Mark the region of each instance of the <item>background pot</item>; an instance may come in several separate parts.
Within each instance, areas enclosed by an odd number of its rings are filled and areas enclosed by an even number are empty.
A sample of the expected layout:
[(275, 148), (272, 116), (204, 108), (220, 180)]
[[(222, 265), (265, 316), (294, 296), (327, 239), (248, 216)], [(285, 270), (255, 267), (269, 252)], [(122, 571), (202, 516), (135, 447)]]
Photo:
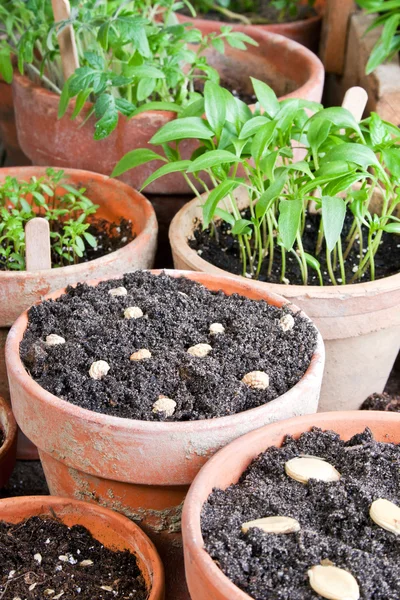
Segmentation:
[[(81, 127), (92, 104), (87, 103), (85, 108), (77, 119), (70, 121), (73, 105), (62, 120), (57, 119), (59, 97), (52, 92), (40, 87), (19, 73), (15, 73), (13, 87), (19, 141), (24, 151), (34, 164), (87, 169), (109, 175), (118, 161), (130, 150), (147, 146), (150, 139), (163, 125), (175, 117), (175, 113), (163, 111), (147, 111), (131, 119), (120, 117), (116, 130), (105, 140), (93, 141), (94, 117)], [(224, 56), (214, 51), (207, 53), (209, 60), (227, 82), (246, 91), (251, 89), (249, 75), (254, 76), (271, 84), (279, 96), (294, 96), (317, 101), (321, 99), (324, 77), (323, 65), (316, 56), (300, 45), (281, 36), (247, 28), (247, 32), (259, 43), (259, 47), (250, 46), (246, 52), (227, 47)], [(145, 191), (149, 193), (170, 194), (188, 193), (189, 188), (182, 176), (173, 174), (153, 183)], [(161, 163), (153, 162), (125, 173), (121, 179), (138, 190), (145, 180)], [(196, 140), (190, 140), (180, 144), (182, 155), (188, 159), (196, 147)]]
[[(7, 364), (13, 408), (18, 424), (31, 441), (38, 446), (47, 481), (52, 494), (98, 502), (123, 513), (139, 523), (152, 538), (160, 552), (166, 568), (168, 596), (170, 600), (180, 600), (187, 597), (184, 584), (180, 522), (181, 506), (190, 483), (210, 456), (233, 439), (264, 424), (298, 414), (316, 412), (324, 362), (324, 348), (320, 337), (309, 368), (301, 380), (285, 394), (263, 406), (234, 415), (214, 419), (188, 422), (166, 423), (132, 420), (100, 414), (83, 409), (53, 396), (30, 378), (19, 357), (19, 345), (27, 325), (27, 312), (16, 321), (7, 340)], [(277, 307), (287, 303), (283, 298), (256, 288), (247, 282), (195, 273), (167, 271), (172, 277), (184, 275), (203, 284), (211, 290), (222, 290), (229, 294), (238, 293), (253, 299), (263, 299)], [(62, 289), (49, 297), (54, 298), (63, 294)]]
[(16, 524), (34, 516), (54, 518), (54, 513), (66, 526), (80, 525), (86, 527), (96, 539), (106, 547), (115, 550), (128, 550), (136, 556), (139, 567), (148, 586), (151, 590), (148, 600), (164, 600), (164, 575), (162, 563), (153, 544), (141, 530), (140, 528), (126, 518), (107, 509), (86, 503), (55, 497), (48, 497), (30, 496), (0, 500), (0, 520)]
[(4, 398), (0, 397), (0, 429), (3, 433), (5, 437), (5, 441), (0, 447), (0, 488), (5, 486), (13, 470), (16, 458), (17, 440), (17, 425), (10, 407)]
[[(312, 319), (322, 334), (326, 350), (326, 364), (319, 406), (319, 411), (358, 409), (370, 393), (383, 391), (400, 347), (400, 273), (389, 277), (372, 282), (323, 287), (252, 282), (255, 286), (284, 296), (297, 305)], [(229, 273), (205, 261), (186, 242), (192, 235), (196, 221), (202, 220), (201, 202), (195, 199), (184, 206), (175, 216), (170, 226), (170, 240), (175, 268), (199, 271), (221, 276)], [(236, 195), (240, 209), (248, 205), (248, 195), (242, 190), (237, 190)], [(232, 278), (243, 280), (241, 276), (229, 274)]]
[[(86, 263), (36, 272), (22, 272), (0, 271), (0, 395), (9, 398), (9, 394), (4, 355), (4, 347), (9, 328), (20, 313), (50, 292), (65, 286), (89, 279), (94, 276), (108, 278), (119, 272), (130, 271), (141, 268), (152, 268), (157, 242), (157, 223), (154, 211), (149, 201), (142, 195), (123, 183), (100, 174), (68, 169), (65, 173), (65, 182), (78, 187), (85, 187), (87, 196), (100, 206), (96, 215), (113, 223), (121, 218), (131, 219), (136, 237), (131, 243), (112, 253)], [(0, 169), (0, 183), (8, 176), (28, 180), (33, 176), (41, 177), (47, 168), (31, 167)], [(35, 453), (31, 454), (32, 446), (27, 445), (19, 451), (19, 458), (35, 458)]]
[(345, 440), (369, 427), (377, 440), (383, 442), (400, 443), (400, 414), (376, 412), (343, 411), (298, 417), (263, 427), (240, 438), (216, 454), (201, 471), (195, 480), (187, 496), (184, 506), (182, 524), (187, 582), (192, 600), (251, 600), (250, 596), (233, 584), (223, 573), (203, 548), (204, 544), (200, 523), (200, 514), (203, 505), (214, 488), (226, 489), (230, 485), (237, 482), (240, 476), (254, 458), (271, 446), (280, 446), (287, 434), (297, 437), (314, 426), (335, 431)]
[(29, 159), (25, 156), (20, 147), (18, 142), (14, 110), (12, 89), (10, 84), (6, 83), (0, 75), (0, 140), (7, 154), (7, 163), (15, 165), (26, 165), (30, 164)]

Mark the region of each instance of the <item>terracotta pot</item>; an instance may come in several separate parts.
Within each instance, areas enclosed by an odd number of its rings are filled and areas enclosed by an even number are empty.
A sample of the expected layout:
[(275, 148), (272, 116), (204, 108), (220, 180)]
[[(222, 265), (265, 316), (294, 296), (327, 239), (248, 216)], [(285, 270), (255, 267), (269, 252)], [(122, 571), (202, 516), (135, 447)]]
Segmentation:
[[(4, 356), (4, 347), (9, 327), (21, 312), (53, 290), (97, 276), (106, 278), (111, 277), (116, 273), (143, 268), (150, 268), (153, 264), (157, 241), (157, 222), (153, 208), (146, 198), (139, 193), (123, 183), (98, 174), (77, 170), (67, 170), (65, 176), (68, 184), (86, 188), (87, 194), (99, 207), (97, 215), (111, 222), (118, 220), (122, 217), (132, 220), (136, 236), (133, 241), (117, 251), (87, 263), (37, 272), (22, 272), (0, 271), (0, 394), (7, 399), (9, 395)], [(39, 177), (45, 173), (45, 168), (33, 167), (0, 169), (0, 182), (4, 181), (6, 176), (13, 176), (22, 179), (28, 179), (34, 175)], [(37, 458), (37, 453), (30, 454), (31, 446), (25, 444), (25, 448), (20, 449), (19, 458)]]
[[(301, 308), (315, 322), (324, 339), (327, 357), (319, 407), (319, 411), (358, 409), (362, 403), (371, 393), (383, 391), (400, 346), (400, 274), (375, 281), (349, 285), (327, 286), (322, 287), (252, 282), (256, 287), (282, 295)], [(227, 275), (227, 272), (202, 259), (187, 243), (193, 232), (196, 220), (202, 220), (202, 211), (199, 200), (195, 199), (184, 206), (173, 219), (170, 229), (170, 240), (175, 268), (205, 272), (219, 276)], [(237, 190), (236, 195), (240, 209), (248, 206), (248, 198), (244, 190)], [(228, 274), (237, 280), (244, 280), (241, 276)]]
[[(309, 18), (296, 21), (277, 24), (257, 24), (250, 26), (259, 30), (270, 32), (282, 35), (303, 45), (316, 53), (318, 52), (322, 23), (322, 18), (326, 2), (326, 0), (317, 0), (315, 7), (318, 14)], [(232, 24), (222, 21), (188, 16), (177, 14), (179, 22), (193, 22), (193, 26), (201, 30), (203, 34), (206, 34), (220, 30), (221, 25)], [(248, 26), (245, 26), (245, 32)], [(223, 19), (223, 14), (220, 18)]]
[(13, 470), (16, 458), (17, 440), (17, 425), (10, 407), (6, 401), (0, 396), (0, 429), (5, 437), (4, 442), (0, 447), (0, 488), (4, 487), (8, 480)]
[[(18, 424), (31, 441), (38, 446), (47, 481), (52, 494), (95, 501), (121, 512), (140, 523), (158, 547), (165, 565), (171, 600), (180, 600), (187, 597), (185, 592), (180, 527), (181, 506), (190, 483), (210, 456), (233, 439), (264, 424), (298, 414), (312, 413), (316, 411), (324, 363), (324, 348), (320, 337), (309, 368), (301, 380), (285, 394), (265, 405), (239, 414), (213, 419), (187, 422), (167, 423), (132, 420), (95, 413), (78, 407), (54, 396), (42, 388), (29, 376), (19, 357), (19, 345), (27, 325), (26, 311), (12, 327), (7, 341), (6, 356), (13, 408)], [(229, 294), (238, 293), (253, 299), (263, 299), (276, 306), (281, 306), (286, 303), (283, 298), (255, 288), (247, 282), (195, 273), (166, 272), (175, 277), (184, 275), (203, 284), (210, 290), (222, 290)], [(55, 299), (65, 291), (61, 290), (49, 296)]]
[(30, 164), (29, 159), (25, 156), (20, 147), (18, 142), (14, 110), (12, 90), (11, 85), (5, 82), (0, 75), (0, 138), (3, 146), (7, 154), (7, 163), (14, 165), (26, 165)]
[(34, 516), (53, 518), (55, 514), (66, 526), (81, 525), (88, 529), (94, 538), (110, 549), (123, 551), (128, 550), (136, 556), (140, 570), (150, 591), (148, 600), (164, 600), (164, 572), (162, 563), (154, 546), (140, 528), (126, 518), (110, 510), (83, 502), (56, 497), (28, 496), (23, 497), (0, 500), (0, 520), (15, 524)]
[(203, 505), (214, 488), (226, 489), (230, 485), (237, 482), (243, 472), (254, 458), (271, 446), (280, 446), (287, 434), (297, 437), (302, 433), (316, 426), (324, 430), (334, 430), (345, 440), (369, 427), (378, 441), (398, 444), (400, 440), (400, 414), (377, 412), (342, 411), (298, 417), (263, 427), (238, 439), (216, 454), (199, 473), (191, 487), (186, 499), (183, 511), (182, 526), (184, 546), (186, 578), (192, 600), (251, 600), (251, 597), (236, 586), (225, 576), (205, 550), (201, 531), (200, 516)]
[[(129, 120), (121, 116), (116, 130), (103, 141), (93, 141), (94, 117), (81, 127), (91, 106), (88, 102), (81, 115), (73, 122), (67, 117), (72, 114), (73, 106), (62, 120), (57, 119), (59, 96), (38, 86), (16, 72), (13, 85), (18, 134), (21, 146), (35, 165), (51, 164), (55, 166), (81, 168), (99, 172), (109, 175), (118, 161), (130, 150), (148, 146), (148, 142), (158, 129), (175, 117), (175, 113), (163, 111), (148, 111)], [(260, 45), (256, 47), (250, 46), (246, 52), (227, 47), (224, 56), (214, 51), (207, 53), (211, 64), (219, 71), (228, 84), (251, 90), (249, 74), (272, 85), (281, 97), (293, 96), (320, 101), (322, 93), (324, 74), (323, 66), (319, 59), (306, 49), (292, 41), (277, 35), (256, 30), (247, 30)], [(149, 193), (168, 194), (188, 193), (189, 188), (182, 176), (173, 173), (153, 183), (145, 191)], [(146, 178), (163, 163), (156, 161), (129, 171), (121, 179), (136, 189), (140, 189)], [(183, 158), (189, 158), (197, 145), (196, 140), (189, 140), (179, 145)]]

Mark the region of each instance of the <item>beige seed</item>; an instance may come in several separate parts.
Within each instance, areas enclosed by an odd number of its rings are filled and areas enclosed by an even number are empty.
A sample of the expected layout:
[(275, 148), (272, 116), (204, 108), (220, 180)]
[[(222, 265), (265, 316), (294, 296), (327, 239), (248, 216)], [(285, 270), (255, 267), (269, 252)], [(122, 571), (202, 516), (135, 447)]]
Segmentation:
[(83, 567), (90, 566), (94, 564), (92, 560), (88, 559), (84, 559), (86, 560), (82, 560), (79, 564), (79, 566)]
[(53, 597), (53, 600), (59, 600), (59, 598), (60, 598), (64, 595), (64, 591), (61, 591), (60, 593)]
[(347, 571), (334, 566), (327, 566), (317, 565), (308, 570), (309, 583), (313, 590), (322, 597), (328, 600), (358, 600), (360, 597), (359, 585), (353, 575)]
[(40, 565), (42, 561), (42, 557), (40, 553), (36, 553), (34, 556), (34, 560)]
[(61, 555), (58, 557), (60, 561), (64, 562), (68, 562), (68, 556), (64, 555)]
[(209, 344), (204, 343), (200, 343), (191, 347), (186, 351), (193, 356), (197, 357), (202, 358), (206, 356), (211, 352), (212, 348)]
[(293, 316), (289, 313), (287, 313), (280, 318), (279, 323), (280, 328), (285, 332), (293, 329), (295, 322)]
[(109, 295), (114, 296), (126, 296), (128, 292), (127, 292), (126, 288), (121, 286), (121, 287), (114, 288), (109, 290)]
[(168, 418), (174, 414), (176, 406), (176, 402), (174, 400), (163, 395), (160, 395), (157, 401), (153, 403), (152, 410), (153, 413), (164, 413)]
[(209, 328), (209, 331), (210, 335), (216, 335), (221, 334), (225, 332), (225, 330), (224, 326), (220, 323), (212, 323)]
[(396, 535), (400, 535), (400, 507), (388, 500), (380, 498), (374, 501), (371, 505), (369, 513), (372, 520), (378, 525), (384, 529)]
[(110, 365), (105, 361), (104, 360), (101, 360), (93, 362), (89, 370), (89, 376), (93, 379), (97, 380), (101, 380), (103, 377), (107, 375), (110, 369)]
[(262, 530), (267, 533), (280, 534), (284, 534), (296, 532), (300, 530), (300, 524), (296, 519), (284, 516), (269, 516), (271, 517), (262, 518), (244, 523), (242, 524), (241, 529), (243, 533), (247, 533), (250, 528), (257, 528)]
[(36, 582), (32, 584), (31, 584), (28, 589), (29, 591), (33, 591), (37, 585), (37, 582)]
[(250, 388), (258, 390), (263, 390), (269, 387), (269, 378), (268, 374), (262, 371), (253, 371), (248, 373), (242, 378), (242, 382), (249, 386)]
[(55, 594), (55, 590), (53, 589), (48, 588), (43, 592), (45, 596), (51, 596)]
[(291, 459), (285, 463), (285, 471), (288, 476), (302, 483), (307, 483), (310, 478), (327, 482), (339, 481), (340, 477), (340, 473), (329, 463), (322, 458), (310, 456), (303, 456)]
[(132, 306), (134, 307), (129, 307), (124, 310), (124, 317), (127, 319), (137, 319), (143, 316), (143, 313), (139, 306)]
[(114, 589), (110, 586), (103, 585), (102, 587), (101, 585), (101, 589), (107, 591), (112, 592), (113, 590)]
[(52, 346), (64, 344), (66, 343), (66, 341), (63, 337), (56, 334), (51, 334), (47, 336), (46, 335), (46, 340), (45, 342), (47, 346)]
[(151, 353), (148, 349), (139, 349), (139, 350), (135, 352), (130, 356), (130, 360), (133, 361), (140, 361), (146, 359), (151, 358), (152, 354)]

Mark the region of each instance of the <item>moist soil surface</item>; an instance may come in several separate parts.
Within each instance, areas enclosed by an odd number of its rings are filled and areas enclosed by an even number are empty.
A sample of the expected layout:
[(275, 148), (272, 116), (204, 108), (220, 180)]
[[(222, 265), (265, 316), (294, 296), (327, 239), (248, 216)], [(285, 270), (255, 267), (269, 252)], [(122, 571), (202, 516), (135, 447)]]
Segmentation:
[[(310, 567), (328, 561), (352, 574), (359, 583), (361, 600), (398, 600), (400, 596), (400, 547), (396, 536), (375, 524), (369, 517), (369, 507), (374, 500), (382, 497), (400, 505), (400, 445), (376, 442), (368, 429), (344, 443), (336, 433), (315, 428), (310, 432), (304, 433), (297, 441), (288, 436), (281, 448), (271, 447), (251, 463), (238, 482), (225, 490), (214, 490), (203, 507), (201, 522), (206, 550), (221, 569), (236, 585), (256, 600), (311, 600), (322, 598), (310, 588), (307, 572)], [(302, 453), (324, 458), (340, 472), (342, 478), (337, 482), (310, 481), (305, 485), (285, 475), (284, 463)], [(280, 535), (266, 533), (257, 528), (251, 528), (245, 535), (241, 531), (241, 523), (273, 515), (283, 515), (297, 519), (301, 527), (300, 532)]]
[(18, 460), (9, 481), (6, 486), (0, 489), (0, 498), (5, 498), (23, 496), (49, 495), (49, 492), (41, 464), (39, 460), (25, 460), (27, 461)]
[[(93, 411), (132, 419), (185, 421), (218, 417), (233, 414), (265, 404), (291, 389), (307, 370), (316, 345), (316, 331), (313, 325), (300, 315), (294, 315), (294, 329), (283, 331), (278, 320), (288, 311), (269, 305), (264, 301), (255, 301), (236, 295), (228, 296), (221, 292), (211, 292), (201, 285), (184, 278), (173, 278), (164, 274), (157, 276), (140, 270), (121, 279), (104, 282), (95, 287), (80, 284), (55, 301), (46, 301), (29, 310), (29, 326), (20, 347), (21, 357), (31, 376), (44, 388), (58, 397)], [(267, 373), (270, 379), (269, 388), (262, 390), (252, 389), (241, 381), (246, 373), (257, 370)], [(176, 401), (175, 413), (170, 418), (164, 413), (153, 413), (152, 409), (160, 394)], [(111, 366), (108, 373), (102, 380), (94, 380), (88, 374), (93, 361), (104, 360)], [(199, 343), (211, 344), (211, 352), (202, 358), (188, 354), (187, 349)], [(65, 344), (47, 347), (44, 340), (48, 334), (57, 334), (66, 340)], [(124, 319), (124, 309), (138, 306), (143, 312), (143, 317), (136, 319)], [(129, 356), (140, 349), (149, 349), (152, 358), (132, 362)], [(226, 332), (216, 335), (209, 335), (211, 323), (221, 323)], [(125, 286), (127, 296), (110, 296), (109, 289)]]
[[(234, 0), (230, 5), (229, 9), (248, 18), (253, 25), (262, 24), (279, 24), (307, 19), (317, 15), (315, 10), (307, 6), (299, 6), (295, 15), (292, 16), (286, 12), (283, 18), (281, 16), (281, 11), (272, 6), (268, 0), (261, 0), (248, 4), (253, 4), (252, 10), (246, 10), (243, 2)], [(230, 19), (227, 15), (215, 10), (211, 10), (205, 14), (198, 14), (203, 19), (239, 24), (243, 23), (238, 19)], [(180, 11), (190, 18), (193, 18), (187, 8)], [(197, 5), (195, 1), (194, 5), (197, 10)]]
[[(57, 598), (64, 600), (73, 600), (77, 598), (84, 600), (103, 600), (115, 597), (123, 599), (147, 600), (148, 596), (145, 583), (133, 554), (127, 551), (113, 552), (94, 539), (88, 530), (82, 526), (77, 525), (69, 527), (58, 521), (48, 518), (32, 517), (23, 523), (13, 524), (0, 522), (0, 596), (2, 600)], [(92, 564), (85, 566), (80, 563), (91, 560)]]
[(400, 395), (393, 395), (383, 392), (382, 394), (376, 393), (369, 396), (364, 402), (361, 407), (361, 410), (375, 410), (393, 412), (400, 412)]
[[(200, 222), (195, 229), (193, 238), (188, 240), (189, 246), (196, 251), (206, 261), (224, 270), (237, 275), (242, 275), (242, 266), (238, 241), (230, 232), (231, 226), (225, 222), (219, 222), (216, 227), (218, 234), (216, 238), (209, 228), (203, 231)], [(400, 240), (399, 236), (384, 233), (380, 247), (375, 257), (375, 279), (380, 279), (400, 272)], [(315, 250), (320, 217), (308, 214), (305, 231), (302, 240), (305, 251), (315, 256)], [(268, 256), (264, 259), (259, 278), (260, 281), (267, 281), (273, 283), (281, 283), (281, 258), (279, 246), (275, 246), (275, 257), (271, 274), (268, 276)], [(286, 278), (290, 284), (302, 285), (303, 282), (298, 262), (292, 254), (286, 252)], [(359, 264), (360, 245), (357, 239), (345, 262), (346, 282), (348, 284), (354, 275), (354, 267)], [(322, 278), (324, 285), (332, 285), (326, 266), (325, 244), (321, 251), (317, 258), (321, 265)], [(345, 240), (352, 223), (352, 216), (346, 215), (342, 238), (343, 249), (348, 245)], [(319, 285), (319, 281), (316, 271), (308, 268), (308, 285)], [(370, 274), (367, 270), (360, 281), (365, 282), (370, 280)], [(335, 276), (338, 283), (342, 283), (339, 267), (335, 272)], [(251, 218), (248, 210), (242, 212), (243, 218)], [(367, 247), (367, 234), (364, 230), (365, 237), (363, 248)]]

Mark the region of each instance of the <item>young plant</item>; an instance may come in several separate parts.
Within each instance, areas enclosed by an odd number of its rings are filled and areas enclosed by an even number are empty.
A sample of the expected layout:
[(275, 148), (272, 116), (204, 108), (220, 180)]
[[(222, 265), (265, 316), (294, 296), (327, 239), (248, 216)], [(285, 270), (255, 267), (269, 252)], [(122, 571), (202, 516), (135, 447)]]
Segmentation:
[(89, 216), (96, 213), (97, 207), (84, 195), (85, 188), (76, 189), (63, 181), (64, 171), (55, 171), (49, 167), (45, 176), (39, 178), (33, 177), (27, 183), (8, 176), (0, 187), (0, 270), (25, 270), (25, 225), (30, 219), (40, 216), (49, 221), (52, 253), (58, 256), (60, 260), (52, 266), (65, 266), (69, 264), (76, 264), (83, 256), (88, 246), (95, 248), (97, 244), (96, 239), (88, 230), (90, 226), (88, 220)]
[(400, 50), (400, 33), (399, 29), (400, 21), (400, 0), (356, 0), (358, 5), (365, 10), (367, 14), (378, 14), (371, 25), (367, 28), (366, 33), (380, 26), (383, 26), (382, 32), (369, 57), (366, 68), (366, 73), (369, 74), (375, 70), (377, 66), (393, 58)]
[[(163, 154), (146, 149), (133, 150), (116, 165), (113, 175), (117, 176), (129, 169), (152, 160), (161, 160), (165, 163), (146, 180), (143, 187), (167, 173), (180, 172), (203, 205), (203, 226), (217, 233), (215, 219), (227, 222), (239, 244), (243, 275), (257, 279), (266, 260), (267, 278), (279, 267), (281, 281), (286, 283), (287, 255), (291, 255), (298, 263), (304, 285), (308, 283), (310, 269), (315, 271), (322, 286), (321, 255), (325, 255), (324, 261), (332, 284), (349, 283), (344, 262), (354, 246), (360, 256), (351, 274), (351, 282), (360, 280), (368, 269), (371, 280), (375, 278), (375, 258), (384, 232), (400, 234), (400, 221), (394, 214), (399, 203), (400, 177), (399, 129), (373, 114), (359, 125), (345, 108), (322, 108), (319, 104), (299, 99), (278, 100), (272, 89), (262, 82), (253, 79), (254, 91), (258, 101), (254, 113), (242, 102), (212, 82), (206, 83), (204, 100), (191, 115), (166, 124), (151, 140), (152, 144), (163, 147)], [(306, 251), (303, 241), (310, 212), (317, 212), (319, 231), (313, 252)], [(200, 144), (190, 160), (182, 160), (179, 143), (188, 138), (197, 138)], [(237, 203), (235, 192), (240, 185), (248, 191), (248, 211), (243, 214)], [(379, 215), (374, 213), (371, 202), (373, 194), (381, 192), (382, 206)], [(351, 217), (351, 226), (346, 236), (344, 230), (345, 216)], [(304, 155), (304, 159), (295, 161), (293, 147)], [(198, 186), (208, 194), (201, 197)], [(368, 242), (363, 246), (365, 235)]]
[[(262, 24), (274, 22), (262, 16), (262, 6), (259, 0), (193, 0), (192, 5), (195, 11), (201, 14), (206, 14), (212, 11), (218, 12), (231, 21), (240, 21), (246, 24)], [(276, 11), (276, 23), (282, 23), (289, 20), (296, 20), (299, 16), (299, 12), (300, 4), (298, 0), (269, 0), (268, 5)], [(314, 6), (316, 0), (308, 0), (307, 4), (310, 9)]]

